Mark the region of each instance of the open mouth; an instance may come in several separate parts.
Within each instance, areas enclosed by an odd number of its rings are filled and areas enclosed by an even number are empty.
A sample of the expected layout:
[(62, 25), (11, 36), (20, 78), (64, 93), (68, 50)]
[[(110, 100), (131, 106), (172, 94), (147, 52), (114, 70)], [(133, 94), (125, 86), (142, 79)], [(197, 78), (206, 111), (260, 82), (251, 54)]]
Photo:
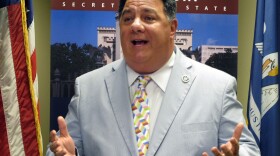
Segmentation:
[(144, 45), (148, 43), (148, 41), (144, 40), (134, 40), (132, 41), (131, 41), (133, 45)]

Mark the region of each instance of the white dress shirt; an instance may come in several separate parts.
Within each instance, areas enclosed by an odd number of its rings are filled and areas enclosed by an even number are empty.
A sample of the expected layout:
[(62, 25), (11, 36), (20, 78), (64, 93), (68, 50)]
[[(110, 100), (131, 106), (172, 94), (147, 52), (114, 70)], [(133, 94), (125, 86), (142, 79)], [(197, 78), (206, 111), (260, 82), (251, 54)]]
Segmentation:
[[(173, 53), (168, 61), (165, 65), (155, 72), (151, 74), (148, 74), (152, 79), (146, 87), (147, 96), (148, 96), (150, 103), (149, 102), (150, 108), (150, 121), (149, 125), (150, 129), (150, 136), (152, 136), (152, 134), (157, 117), (165, 92), (172, 69), (175, 59), (175, 54), (173, 51)], [(134, 71), (128, 66), (126, 66), (128, 79), (130, 94), (131, 104), (134, 97), (134, 93), (137, 88), (137, 83), (135, 83), (137, 78), (140, 74), (139, 74)]]

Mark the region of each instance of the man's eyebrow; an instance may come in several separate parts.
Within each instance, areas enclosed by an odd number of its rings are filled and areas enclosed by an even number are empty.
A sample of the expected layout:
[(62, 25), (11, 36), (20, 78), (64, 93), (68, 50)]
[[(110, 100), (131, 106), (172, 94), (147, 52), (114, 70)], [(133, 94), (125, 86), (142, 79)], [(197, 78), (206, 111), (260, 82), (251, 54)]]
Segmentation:
[(123, 16), (123, 15), (131, 13), (133, 11), (130, 9), (124, 9), (121, 15)]
[[(144, 8), (142, 11), (142, 12), (147, 13), (153, 13), (157, 14), (157, 11), (155, 9), (151, 8)], [(132, 13), (134, 11), (128, 8), (125, 9), (123, 9), (121, 16), (122, 14), (122, 16), (126, 14)]]
[(147, 8), (143, 9), (143, 12), (148, 13), (156, 13), (158, 12), (154, 9), (150, 8)]

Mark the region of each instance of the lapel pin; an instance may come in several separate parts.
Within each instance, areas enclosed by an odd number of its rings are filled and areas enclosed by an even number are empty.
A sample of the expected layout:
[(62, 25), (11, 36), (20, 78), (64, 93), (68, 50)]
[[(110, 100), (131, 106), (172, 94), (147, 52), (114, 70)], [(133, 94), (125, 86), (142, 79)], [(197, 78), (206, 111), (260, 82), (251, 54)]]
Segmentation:
[(189, 81), (189, 77), (187, 75), (183, 75), (182, 77), (182, 81), (185, 83), (188, 83)]

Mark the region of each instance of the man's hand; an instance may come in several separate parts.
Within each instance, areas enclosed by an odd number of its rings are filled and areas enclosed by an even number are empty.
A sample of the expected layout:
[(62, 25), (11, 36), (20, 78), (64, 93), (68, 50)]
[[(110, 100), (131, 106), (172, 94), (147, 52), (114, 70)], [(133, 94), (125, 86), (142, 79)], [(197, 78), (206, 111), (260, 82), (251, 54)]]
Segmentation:
[[(215, 156), (238, 156), (239, 154), (239, 140), (244, 126), (243, 123), (238, 123), (236, 127), (235, 128), (232, 138), (225, 144), (222, 144), (220, 147), (220, 151), (217, 147), (213, 147), (211, 150)], [(209, 155), (205, 152), (201, 155), (203, 156), (207, 156)]]
[(55, 130), (52, 130), (50, 133), (50, 149), (55, 155), (56, 156), (74, 156), (75, 154), (75, 145), (73, 140), (69, 134), (68, 132), (66, 123), (63, 117), (59, 116), (57, 120), (58, 120), (58, 124), (60, 132), (60, 136), (58, 137)]

